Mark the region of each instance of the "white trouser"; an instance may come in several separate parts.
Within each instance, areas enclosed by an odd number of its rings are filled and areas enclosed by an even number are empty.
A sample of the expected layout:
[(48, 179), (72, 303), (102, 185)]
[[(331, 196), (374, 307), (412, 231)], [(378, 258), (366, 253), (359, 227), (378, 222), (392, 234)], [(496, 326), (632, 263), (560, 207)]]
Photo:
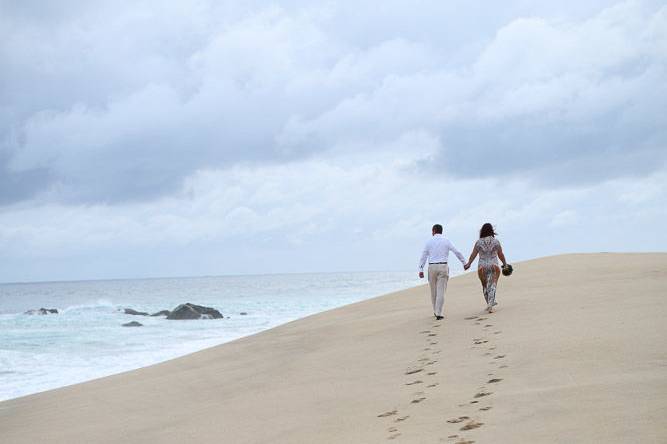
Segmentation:
[(446, 291), (449, 275), (449, 269), (447, 264), (429, 264), (428, 271), (428, 279), (429, 283), (434, 314), (437, 316), (443, 316), (444, 302), (444, 296)]

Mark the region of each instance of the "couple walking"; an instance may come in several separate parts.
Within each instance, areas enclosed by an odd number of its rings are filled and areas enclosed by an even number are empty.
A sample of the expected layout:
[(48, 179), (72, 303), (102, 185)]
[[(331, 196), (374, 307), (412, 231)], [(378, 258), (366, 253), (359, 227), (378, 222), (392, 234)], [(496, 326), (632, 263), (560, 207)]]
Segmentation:
[(444, 298), (449, 277), (448, 258), (450, 250), (461, 261), (465, 270), (469, 269), (478, 254), (478, 276), (482, 285), (483, 292), (489, 314), (494, 311), (493, 307), (497, 304), (495, 300), (496, 285), (501, 271), (498, 265), (498, 258), (502, 262), (504, 273), (511, 274), (511, 266), (507, 264), (500, 242), (495, 238), (496, 234), (493, 227), (490, 223), (486, 223), (481, 227), (479, 241), (477, 239), (467, 264), (464, 257), (454, 246), (449, 239), (443, 236), (443, 225), (437, 224), (432, 227), (432, 238), (426, 243), (419, 265), (419, 277), (424, 279), (424, 268), (428, 259), (428, 277), (434, 314), (438, 320), (443, 318)]

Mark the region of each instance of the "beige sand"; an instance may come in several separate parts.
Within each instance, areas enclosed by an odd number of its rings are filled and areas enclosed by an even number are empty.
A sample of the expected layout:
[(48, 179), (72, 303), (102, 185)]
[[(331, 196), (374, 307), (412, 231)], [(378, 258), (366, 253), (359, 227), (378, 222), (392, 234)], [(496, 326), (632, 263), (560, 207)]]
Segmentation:
[(5, 443), (379, 443), (386, 442), (429, 443), (474, 441), (480, 443), (590, 443), (667, 442), (667, 254), (599, 254), (558, 256), (516, 264), (513, 277), (501, 279), (498, 291), (499, 310), (491, 315), (483, 314), (481, 289), (474, 274), (452, 279), (447, 296), (445, 321), (436, 322), (431, 315), (426, 287), (419, 287), (306, 318), (260, 334), (154, 366), (90, 382), (0, 403), (0, 442)]

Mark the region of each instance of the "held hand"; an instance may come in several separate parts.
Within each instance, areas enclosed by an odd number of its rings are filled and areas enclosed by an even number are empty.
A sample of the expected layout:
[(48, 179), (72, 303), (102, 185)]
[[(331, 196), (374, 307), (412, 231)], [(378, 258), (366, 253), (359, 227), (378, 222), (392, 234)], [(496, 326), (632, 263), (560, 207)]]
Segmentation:
[(471, 266), (470, 263), (466, 263), (465, 265), (464, 263), (464, 270), (468, 270), (470, 267)]
[(424, 278), (424, 274), (423, 272), (419, 272), (419, 278), (422, 279)]

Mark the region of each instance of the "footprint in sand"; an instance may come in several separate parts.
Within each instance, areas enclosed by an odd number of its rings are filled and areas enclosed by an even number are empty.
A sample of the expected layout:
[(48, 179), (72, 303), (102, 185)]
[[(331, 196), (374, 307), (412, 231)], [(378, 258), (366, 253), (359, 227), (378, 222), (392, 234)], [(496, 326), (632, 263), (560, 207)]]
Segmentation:
[(473, 440), (467, 440), (463, 438), (460, 439), (460, 440), (455, 443), (456, 444), (473, 444), (476, 442)]
[(447, 439), (451, 439), (456, 438), (459, 436), (457, 435), (451, 435), (447, 437), (449, 438)]
[(496, 334), (496, 335), (501, 333), (501, 331), (496, 331), (492, 333), (495, 334)]
[(428, 351), (432, 349), (428, 347), (426, 348), (424, 348), (423, 351)]
[(405, 385), (409, 386), (412, 385), (424, 383), (422, 382), (424, 381), (418, 380), (415, 381), (406, 383)]
[(498, 368), (506, 368), (509, 366), (505, 365), (502, 365)]
[(392, 440), (397, 438), (397, 437), (401, 436), (401, 433), (396, 433), (392, 435), (387, 438), (388, 440)]
[(494, 325), (488, 324), (487, 324), (483, 327), (487, 328), (491, 327)]
[(433, 351), (432, 354), (438, 354), (442, 351), (440, 350), (436, 350), (438, 351)]
[(393, 421), (396, 422), (401, 422), (407, 420), (409, 417), (409, 415), (407, 415), (402, 417), (398, 417)]
[(467, 417), (469, 416), (460, 416), (460, 417), (447, 420), (448, 423), (459, 423), (471, 418)]
[(436, 341), (432, 341), (434, 342), (430, 342), (430, 345), (436, 345), (439, 343)]
[(423, 334), (427, 334), (432, 332), (429, 330), (424, 330), (426, 331), (421, 331), (418, 333)]
[(488, 383), (497, 383), (502, 381), (502, 379), (500, 378), (493, 378), (488, 381)]
[(417, 373), (423, 371), (423, 369), (419, 368), (421, 369), (415, 369), (406, 371), (405, 375), (409, 375)]
[(482, 422), (474, 421), (476, 420), (472, 420), (470, 421), (462, 427), (459, 429), (462, 431), (475, 429), (480, 427), (484, 424)]
[(481, 344), (488, 343), (488, 340), (476, 340), (475, 339), (474, 344), (478, 345)]
[(472, 320), (477, 319), (477, 316), (470, 316), (463, 319), (467, 320)]
[(495, 359), (501, 359), (505, 357), (507, 355), (498, 355), (493, 358)]
[(487, 352), (483, 354), (485, 355), (483, 356), (489, 356), (493, 353)]
[(489, 319), (485, 317), (481, 317), (477, 319), (480, 321), (482, 321), (487, 319)]
[(478, 410), (482, 411), (487, 411), (491, 409), (493, 407), (489, 406), (485, 406), (487, 407), (483, 407)]
[(434, 337), (438, 335), (434, 333), (433, 333), (428, 334), (429, 337)]
[(392, 416), (397, 414), (397, 410), (393, 410), (391, 411), (385, 412), (376, 416), (380, 417), (387, 417)]
[(480, 401), (474, 400), (469, 402), (471, 403), (469, 404), (475, 404), (479, 402)]
[(479, 398), (491, 395), (493, 393), (491, 392), (486, 392), (482, 391), (474, 395), (474, 398)]
[(411, 404), (417, 404), (427, 399), (425, 398), (427, 397), (420, 397), (411, 401)]
[(428, 385), (427, 388), (432, 388), (437, 386), (438, 385), (440, 384), (438, 383), (435, 383)]
[(428, 376), (432, 376), (437, 374), (437, 372), (428, 372), (427, 374)]
[(421, 358), (417, 361), (422, 362), (424, 362), (429, 360), (429, 358)]
[(432, 365), (438, 362), (437, 360), (433, 360), (433, 361), (428, 362), (424, 365)]

